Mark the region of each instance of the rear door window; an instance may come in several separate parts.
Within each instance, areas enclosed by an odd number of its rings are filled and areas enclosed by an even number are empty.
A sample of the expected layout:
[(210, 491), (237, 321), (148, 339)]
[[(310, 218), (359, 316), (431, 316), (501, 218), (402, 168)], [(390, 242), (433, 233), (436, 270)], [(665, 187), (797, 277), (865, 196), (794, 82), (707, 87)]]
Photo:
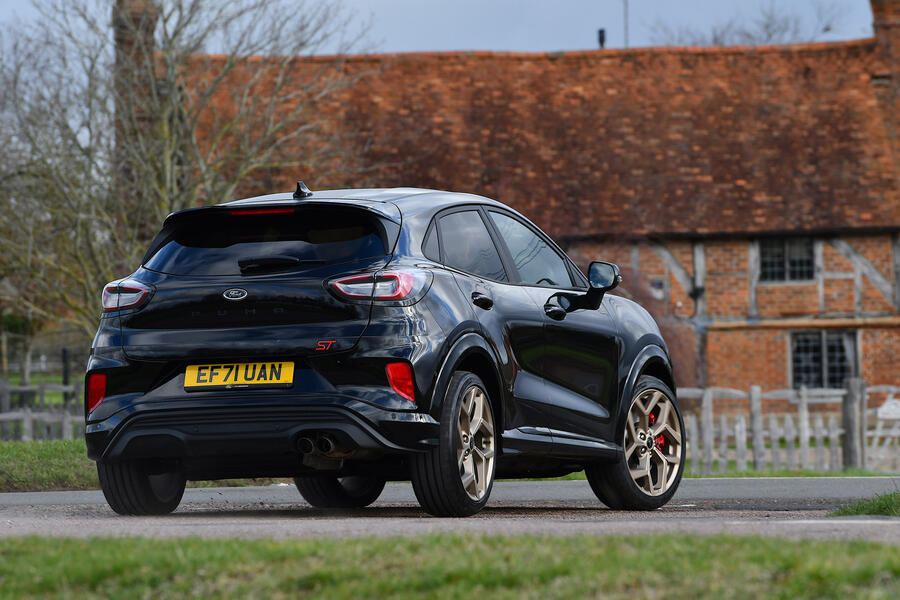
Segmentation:
[(446, 214), (440, 219), (441, 257), (443, 263), (454, 268), (495, 281), (508, 281), (507, 276), (498, 252), (479, 212), (474, 209)]
[(166, 226), (153, 243), (144, 264), (150, 270), (177, 275), (218, 276), (225, 275), (248, 275), (295, 270), (382, 256), (390, 253), (399, 230), (396, 224), (362, 209), (343, 207), (308, 207), (284, 212), (240, 210), (215, 212), (201, 211), (194, 215), (188, 214)]

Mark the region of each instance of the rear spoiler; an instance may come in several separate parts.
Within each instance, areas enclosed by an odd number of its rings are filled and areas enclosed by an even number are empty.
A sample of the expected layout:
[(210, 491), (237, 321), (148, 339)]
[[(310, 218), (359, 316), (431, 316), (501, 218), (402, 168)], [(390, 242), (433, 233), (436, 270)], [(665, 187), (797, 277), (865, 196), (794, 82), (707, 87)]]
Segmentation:
[(381, 217), (400, 225), (401, 217), (399, 210), (394, 204), (390, 203), (359, 200), (326, 199), (318, 200), (274, 200), (267, 202), (247, 202), (239, 201), (215, 205), (189, 208), (174, 212), (168, 215), (163, 223), (163, 227), (185, 217), (206, 214), (227, 214), (233, 211), (296, 209), (312, 206), (337, 206), (358, 208), (372, 212)]
[[(201, 218), (205, 215), (211, 216), (224, 216), (234, 214), (267, 214), (292, 213), (298, 210), (313, 207), (336, 207), (357, 209), (367, 211), (388, 222), (396, 228), (392, 234), (388, 231), (386, 235), (392, 235), (394, 245), (401, 225), (401, 217), (399, 209), (394, 204), (381, 202), (337, 199), (309, 200), (279, 200), (264, 202), (247, 202), (239, 201), (217, 205), (189, 208), (174, 212), (167, 216), (160, 231), (152, 240), (147, 251), (141, 260), (142, 266), (168, 240), (171, 229), (181, 221), (196, 218)], [(384, 224), (387, 230), (392, 228)]]

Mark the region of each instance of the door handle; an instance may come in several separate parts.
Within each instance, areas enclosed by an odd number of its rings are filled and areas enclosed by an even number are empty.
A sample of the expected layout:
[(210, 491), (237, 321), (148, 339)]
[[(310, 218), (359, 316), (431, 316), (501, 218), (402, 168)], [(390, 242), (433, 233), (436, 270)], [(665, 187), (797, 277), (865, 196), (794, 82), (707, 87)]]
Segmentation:
[(551, 318), (558, 321), (564, 319), (567, 313), (565, 309), (558, 305), (552, 303), (548, 303), (544, 305), (544, 310), (547, 315)]
[(488, 296), (484, 294), (475, 291), (472, 295), (472, 300), (475, 305), (485, 310), (490, 310), (494, 303), (492, 299)]

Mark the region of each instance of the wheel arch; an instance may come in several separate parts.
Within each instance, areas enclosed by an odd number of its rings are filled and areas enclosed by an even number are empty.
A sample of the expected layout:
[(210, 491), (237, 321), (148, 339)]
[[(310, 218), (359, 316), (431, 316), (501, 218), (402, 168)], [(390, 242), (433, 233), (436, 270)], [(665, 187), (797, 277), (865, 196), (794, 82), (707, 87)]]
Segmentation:
[(624, 431), (625, 414), (629, 407), (631, 396), (639, 378), (643, 375), (650, 375), (659, 379), (669, 387), (676, 394), (676, 385), (670, 359), (663, 348), (655, 344), (648, 344), (641, 349), (632, 363), (623, 387), (616, 417), (616, 440), (620, 440)]
[(487, 341), (476, 333), (467, 333), (458, 339), (451, 348), (441, 366), (433, 388), (429, 411), (432, 416), (439, 420), (445, 392), (453, 373), (459, 370), (469, 371), (481, 378), (487, 388), (494, 416), (498, 442), (501, 438), (504, 420), (503, 410), (505, 395), (497, 360)]

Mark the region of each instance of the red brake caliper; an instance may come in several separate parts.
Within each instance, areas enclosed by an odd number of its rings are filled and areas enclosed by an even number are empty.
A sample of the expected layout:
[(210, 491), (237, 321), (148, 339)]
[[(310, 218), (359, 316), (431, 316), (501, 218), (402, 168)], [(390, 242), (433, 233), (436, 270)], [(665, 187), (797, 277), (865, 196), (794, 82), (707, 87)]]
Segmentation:
[[(661, 433), (655, 440), (655, 445), (662, 450), (665, 443), (665, 438)], [(649, 422), (651, 426), (655, 423), (656, 419), (656, 415), (652, 413), (649, 416)]]

